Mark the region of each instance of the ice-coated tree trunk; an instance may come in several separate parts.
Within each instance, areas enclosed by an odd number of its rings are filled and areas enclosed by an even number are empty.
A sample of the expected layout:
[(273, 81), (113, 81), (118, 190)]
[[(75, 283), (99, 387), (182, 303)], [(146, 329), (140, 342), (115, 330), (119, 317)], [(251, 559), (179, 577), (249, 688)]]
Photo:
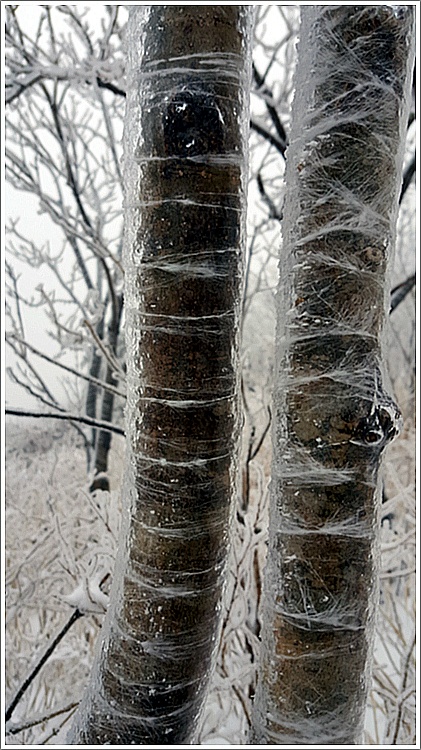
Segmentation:
[(291, 130), (291, 144), (288, 150), (278, 305), (276, 383), (274, 400), (273, 463), (268, 560), (266, 569), (261, 662), (255, 704), (252, 741), (256, 744), (357, 744), (361, 737), (370, 667), (376, 592), (379, 463), (386, 443), (399, 431), (399, 412), (385, 389), (383, 356), (385, 319), (389, 304), (388, 268), (393, 250), (404, 147), (413, 51), (413, 9), (409, 6), (330, 6), (303, 6)]
[(239, 320), (245, 235), (246, 161), (252, 9), (248, 6), (131, 6), (128, 28), (127, 109), (125, 131), (125, 301), (127, 364), (127, 463), (124, 490), (124, 516), (110, 604), (92, 675), (69, 737), (70, 744), (188, 744), (193, 741), (206, 692), (218, 638), (235, 483), (239, 427)]

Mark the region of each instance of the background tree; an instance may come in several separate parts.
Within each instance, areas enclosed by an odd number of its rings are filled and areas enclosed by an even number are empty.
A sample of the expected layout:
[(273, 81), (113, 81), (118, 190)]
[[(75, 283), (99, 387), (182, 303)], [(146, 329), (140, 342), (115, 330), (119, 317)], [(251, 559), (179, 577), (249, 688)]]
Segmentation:
[[(11, 220), (8, 229), (8, 248), (13, 257), (13, 266), (9, 261), (8, 342), (18, 362), (8, 370), (10, 377), (45, 406), (56, 412), (68, 412), (69, 405), (51, 384), (46, 382), (39, 368), (40, 357), (48, 358), (59, 367), (70, 365), (88, 387), (76, 394), (75, 410), (91, 419), (113, 424), (115, 399), (124, 394), (119, 384), (124, 378), (120, 334), (122, 310), (121, 211), (120, 123), (124, 106), (124, 92), (116, 84), (123, 75), (119, 6), (108, 6), (98, 34), (94, 34), (76, 7), (63, 5), (56, 8), (44, 6), (39, 10), (35, 34), (27, 34), (17, 6), (6, 6), (6, 101), (8, 105), (6, 125), (6, 178), (16, 190), (35, 197), (45, 225), (49, 227), (46, 237), (20, 228), (20, 222)], [(89, 466), (96, 475), (91, 488), (109, 488), (106, 474), (111, 435), (110, 429), (83, 433)], [(28, 312), (41, 306), (47, 312), (49, 336), (55, 341), (55, 351), (41, 351), (28, 336)], [(22, 289), (15, 266), (23, 263), (31, 267), (41, 278), (36, 294), (29, 298)], [(68, 44), (65, 37), (66, 27), (73, 32), (74, 44)], [(75, 394), (68, 393), (71, 403), (75, 401)], [(74, 353), (79, 359), (75, 368)]]

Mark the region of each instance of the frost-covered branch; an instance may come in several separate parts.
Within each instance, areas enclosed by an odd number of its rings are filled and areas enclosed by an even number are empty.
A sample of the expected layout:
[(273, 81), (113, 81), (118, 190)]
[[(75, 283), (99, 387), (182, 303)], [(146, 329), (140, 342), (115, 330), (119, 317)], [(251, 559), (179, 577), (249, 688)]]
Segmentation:
[(267, 141), (284, 157), (285, 153), (286, 147), (285, 143), (279, 139), (280, 138), (269, 131), (262, 125), (254, 119), (250, 121), (250, 128)]
[(13, 336), (12, 340), (15, 340), (37, 356), (59, 368), (100, 388), (123, 398), (125, 398), (126, 394), (108, 383), (93, 377), (71, 367), (47, 355), (22, 339), (18, 338), (17, 336)]
[(411, 182), (416, 170), (416, 153), (415, 151), (404, 173), (399, 201), (401, 203)]
[[(38, 6), (36, 30), (26, 31), (23, 6), (6, 6), (6, 98), (9, 102), (7, 124), (6, 178), (17, 191), (28, 193), (35, 198), (43, 218), (40, 235), (50, 232), (50, 221), (61, 238), (61, 252), (52, 251), (55, 244), (38, 238), (38, 232), (26, 239), (19, 230), (18, 222), (12, 218), (7, 247), (8, 253), (34, 269), (34, 277), (45, 268), (56, 277), (50, 285), (41, 280), (36, 298), (23, 302), (15, 296), (14, 309), (8, 305), (11, 330), (24, 338), (19, 312), (23, 322), (28, 306), (43, 305), (49, 321), (49, 333), (59, 347), (60, 354), (73, 350), (87, 370), (84, 378), (89, 384), (86, 400), (87, 417), (105, 423), (112, 422), (117, 384), (112, 373), (119, 372), (124, 378), (124, 366), (116, 361), (121, 354), (122, 285), (121, 245), (122, 211), (119, 127), (123, 118), (124, 98), (117, 94), (124, 88), (124, 57), (121, 46), (125, 10), (121, 6), (105, 9), (100, 23), (91, 21), (89, 9), (66, 6)], [(109, 434), (93, 432), (92, 443), (97, 470), (103, 472), (107, 464)], [(96, 337), (91, 340), (81, 333), (81, 318), (88, 320)], [(95, 380), (109, 384), (101, 399), (97, 398)], [(34, 390), (33, 385), (20, 378), (23, 387)], [(115, 360), (112, 365), (105, 360), (104, 351)], [(84, 281), (85, 291), (81, 291), (80, 280)]]
[[(120, 96), (125, 94), (120, 85), (123, 77), (122, 58), (113, 58), (115, 39), (120, 37), (119, 6), (115, 6), (115, 14), (109, 18), (109, 24), (98, 41), (94, 40), (92, 29), (83, 19), (80, 10), (62, 6), (53, 11), (47, 6), (42, 9), (35, 38), (28, 36), (22, 29), (19, 15), (13, 6), (6, 6), (6, 54), (5, 99), (7, 104), (15, 103), (20, 97), (38, 84), (49, 81), (68, 82), (77, 87), (89, 85), (93, 83)], [(84, 48), (83, 54), (76, 55), (76, 46), (71, 48), (66, 44), (64, 30), (59, 31), (60, 25), (56, 20), (59, 14), (66, 18), (69, 27), (76, 32)]]
[(118, 373), (119, 377), (124, 380), (125, 376), (125, 373), (121, 365), (116, 358), (113, 352), (109, 350), (109, 349), (98, 336), (96, 332), (91, 324), (88, 320), (84, 320), (84, 324), (90, 332), (95, 342), (101, 351), (111, 368), (112, 368), (113, 372)]
[(391, 314), (407, 296), (412, 290), (415, 286), (416, 280), (416, 275), (415, 273), (410, 276), (403, 282), (394, 288), (391, 293), (390, 310)]
[(21, 722), (13, 724), (12, 722), (9, 722), (6, 727), (6, 735), (15, 735), (35, 726), (46, 722), (64, 713), (68, 713), (77, 707), (78, 703), (73, 702), (64, 706), (59, 707), (53, 710), (31, 718)]
[(5, 414), (23, 417), (56, 419), (85, 424), (106, 431), (121, 435), (125, 434), (123, 429), (121, 429), (114, 425), (100, 420), (94, 419), (84, 416), (63, 412), (51, 413), (34, 411), (23, 409), (19, 409), (10, 407), (6, 407)]
[(265, 76), (263, 76), (259, 73), (255, 64), (253, 64), (253, 76), (257, 87), (257, 91), (262, 94), (269, 114), (271, 119), (271, 121), (275, 128), (279, 143), (283, 144), (284, 150), (280, 152), (285, 156), (285, 152), (287, 145), (287, 137), (285, 129), (280, 119), (279, 114), (275, 106), (274, 106), (272, 93), (269, 88), (265, 84)]
[(30, 673), (19, 688), (5, 710), (5, 722), (10, 720), (16, 708), (35, 678), (45, 664), (53, 653), (60, 642), (72, 626), (84, 614), (77, 609), (75, 609), (65, 624), (49, 645), (45, 650)]

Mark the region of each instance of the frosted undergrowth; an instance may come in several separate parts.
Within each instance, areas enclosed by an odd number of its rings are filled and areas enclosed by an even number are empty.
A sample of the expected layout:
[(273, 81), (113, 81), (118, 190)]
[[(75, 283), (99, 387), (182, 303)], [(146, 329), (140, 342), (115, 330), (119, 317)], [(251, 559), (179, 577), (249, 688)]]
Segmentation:
[[(93, 614), (86, 615), (73, 625), (35, 679), (14, 711), (11, 723), (15, 728), (26, 720), (47, 715), (54, 711), (75, 704), (89, 672), (93, 646), (100, 626), (114, 552), (118, 518), (118, 493), (98, 493), (93, 497), (89, 497), (84, 453), (72, 431), (60, 428), (20, 423), (7, 428), (6, 517), (6, 701), (7, 705), (40, 658), (45, 649), (69, 619), (76, 606), (87, 606)], [(21, 744), (48, 744), (56, 741), (54, 732), (69, 715), (68, 710), (54, 719), (9, 737), (7, 742)], [(115, 440), (114, 460), (118, 454), (118, 444)]]
[[(42, 651), (69, 618), (73, 608), (64, 600), (85, 582), (105, 578), (109, 569), (118, 521), (118, 487), (122, 457), (122, 441), (114, 440), (111, 464), (112, 494), (97, 492), (94, 502), (89, 502), (83, 450), (72, 432), (38, 425), (24, 427), (22, 422), (8, 429), (7, 442), (6, 511), (7, 533), (6, 577), (7, 595), (6, 648), (7, 670), (6, 693), (7, 703), (36, 663)], [(413, 744), (415, 729), (415, 686), (413, 642), (415, 618), (415, 532), (413, 426), (408, 422), (403, 434), (390, 448), (385, 461), (385, 489), (387, 500), (384, 506), (381, 600), (376, 639), (374, 679), (366, 721), (366, 744)], [(270, 442), (267, 437), (250, 466), (250, 506), (242, 521), (237, 520), (226, 600), (231, 604), (231, 613), (225, 625), (217, 667), (205, 709), (201, 744), (245, 744), (258, 645), (255, 608), (265, 554), (265, 514), (270, 462)], [(86, 614), (70, 629), (16, 708), (11, 724), (14, 728), (67, 707), (66, 711), (7, 738), (7, 744), (32, 745), (63, 743), (70, 717), (87, 678), (93, 654), (93, 646), (103, 615)], [(255, 447), (266, 428), (267, 410), (258, 393), (250, 403), (255, 431)], [(244, 458), (248, 455), (251, 423), (248, 419), (244, 436)], [(108, 579), (101, 586), (106, 595)], [(243, 488), (245, 480), (245, 463), (243, 459)]]
[(414, 439), (415, 433), (413, 424), (409, 421), (401, 438), (390, 449), (385, 461), (385, 503), (383, 507), (381, 572), (380, 577), (380, 603), (375, 646), (375, 663), (372, 689), (366, 723), (368, 744), (415, 744), (415, 635), (416, 613), (415, 587), (416, 537)]

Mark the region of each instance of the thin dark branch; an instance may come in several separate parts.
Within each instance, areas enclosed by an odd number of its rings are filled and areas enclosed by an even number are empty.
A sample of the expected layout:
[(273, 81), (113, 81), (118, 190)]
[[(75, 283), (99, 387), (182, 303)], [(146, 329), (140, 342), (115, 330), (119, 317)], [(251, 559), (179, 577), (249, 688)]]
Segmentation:
[(273, 100), (272, 92), (270, 90), (265, 84), (264, 79), (257, 70), (254, 62), (252, 67), (253, 71), (253, 76), (259, 91), (262, 93), (265, 98), (265, 104), (280, 141), (284, 144), (284, 152), (287, 144), (287, 137), (285, 129), (281, 122), (277, 111), (273, 104), (269, 104), (269, 100)]
[[(11, 104), (15, 99), (19, 98), (24, 91), (33, 86), (42, 79), (42, 74), (35, 76), (25, 83), (18, 83), (19, 88), (16, 90), (16, 84), (5, 84), (5, 104)], [(8, 91), (9, 88), (12, 91)]]
[(67, 236), (69, 243), (72, 248), (76, 258), (79, 267), (88, 289), (92, 290), (94, 287), (85, 263), (80, 251), (76, 238), (68, 234)]
[[(113, 84), (109, 82), (103, 81), (98, 77), (97, 76), (96, 81), (96, 82), (99, 88), (107, 89), (108, 90), (117, 95), (121, 96), (125, 98), (126, 96), (126, 92)], [(91, 83), (88, 80), (87, 83)]]
[(285, 158), (286, 145), (282, 142), (274, 135), (268, 131), (263, 127), (259, 124), (253, 120), (250, 120), (250, 128), (253, 130), (266, 140), (273, 146), (276, 148), (283, 158)]
[(416, 152), (414, 152), (413, 156), (404, 173), (403, 178), (402, 186), (399, 201), (401, 203), (415, 173), (416, 169)]
[(18, 724), (12, 724), (6, 727), (6, 735), (15, 735), (25, 730), (50, 720), (55, 717), (68, 712), (77, 707), (78, 703), (74, 702), (70, 704), (56, 709), (49, 713), (34, 717)]
[(12, 266), (6, 261), (5, 266), (6, 270), (12, 281), (14, 298), (21, 336), (24, 337), (25, 335), (25, 330), (23, 322), (23, 318), (21, 308), (21, 298), (18, 289), (18, 279)]
[(272, 418), (272, 414), (270, 406), (267, 406), (268, 417), (268, 421), (257, 444), (255, 448), (250, 455), (250, 461), (254, 460), (254, 459), (259, 452), (271, 425)]
[(414, 274), (409, 277), (403, 282), (394, 288), (391, 292), (391, 300), (389, 314), (391, 314), (406, 297), (410, 292), (415, 285), (416, 281), (416, 275)]
[[(26, 91), (33, 88), (39, 82), (48, 80), (52, 78), (48, 71), (43, 72), (41, 71), (36, 75), (31, 76), (33, 77), (28, 77), (26, 81), (19, 81), (11, 83), (6, 83), (5, 88), (5, 101), (6, 105), (10, 104), (22, 95)], [(96, 77), (96, 83), (99, 88), (108, 90), (114, 94), (124, 98), (126, 97), (126, 92), (111, 82), (104, 81), (98, 77)], [(54, 79), (63, 82), (68, 82), (65, 76)], [(92, 85), (92, 81), (86, 78), (85, 83), (88, 85)]]
[(76, 180), (67, 148), (66, 141), (62, 128), (60, 119), (59, 110), (55, 97), (53, 99), (44, 85), (42, 85), (43, 91), (50, 107), (64, 161), (69, 185), (84, 223), (92, 234), (93, 230), (92, 223), (87, 214), (82, 203), (79, 187)]
[(260, 172), (259, 172), (256, 179), (260, 195), (268, 207), (269, 211), (269, 217), (276, 220), (281, 221), (283, 217), (282, 211), (278, 211), (273, 201), (270, 197), (266, 192), (262, 178)]
[(34, 679), (60, 642), (72, 626), (83, 614), (79, 609), (75, 609), (68, 620), (48, 647), (43, 654), (34, 668), (18, 690), (5, 712), (5, 720), (9, 721), (16, 707), (31, 684)]
[(38, 418), (46, 418), (77, 422), (99, 428), (103, 430), (122, 435), (125, 435), (124, 430), (115, 426), (110, 423), (84, 416), (80, 416), (68, 413), (43, 413), (20, 409), (7, 407), (5, 410), (5, 414), (23, 417)]
[(6, 337), (6, 342), (10, 344), (9, 338), (13, 338), (19, 343), (26, 347), (37, 356), (50, 363), (76, 376), (105, 390), (107, 390), (125, 399), (126, 394), (116, 388), (112, 385), (96, 378), (78, 371), (71, 367), (64, 364), (40, 351), (25, 341), (14, 335), (11, 337)]
[(112, 309), (112, 316), (113, 320), (116, 320), (118, 316), (118, 306), (112, 278), (106, 262), (104, 258), (100, 257), (99, 261), (103, 268), (106, 277), (111, 299)]
[[(400, 695), (404, 695), (408, 680), (410, 667), (410, 664), (416, 641), (416, 635), (414, 633), (409, 647), (407, 653), (404, 665), (402, 684), (401, 686)], [(398, 704), (398, 709), (395, 720), (395, 724), (392, 741), (392, 745), (396, 745), (398, 741), (399, 730), (402, 718), (404, 699), (401, 697)]]

